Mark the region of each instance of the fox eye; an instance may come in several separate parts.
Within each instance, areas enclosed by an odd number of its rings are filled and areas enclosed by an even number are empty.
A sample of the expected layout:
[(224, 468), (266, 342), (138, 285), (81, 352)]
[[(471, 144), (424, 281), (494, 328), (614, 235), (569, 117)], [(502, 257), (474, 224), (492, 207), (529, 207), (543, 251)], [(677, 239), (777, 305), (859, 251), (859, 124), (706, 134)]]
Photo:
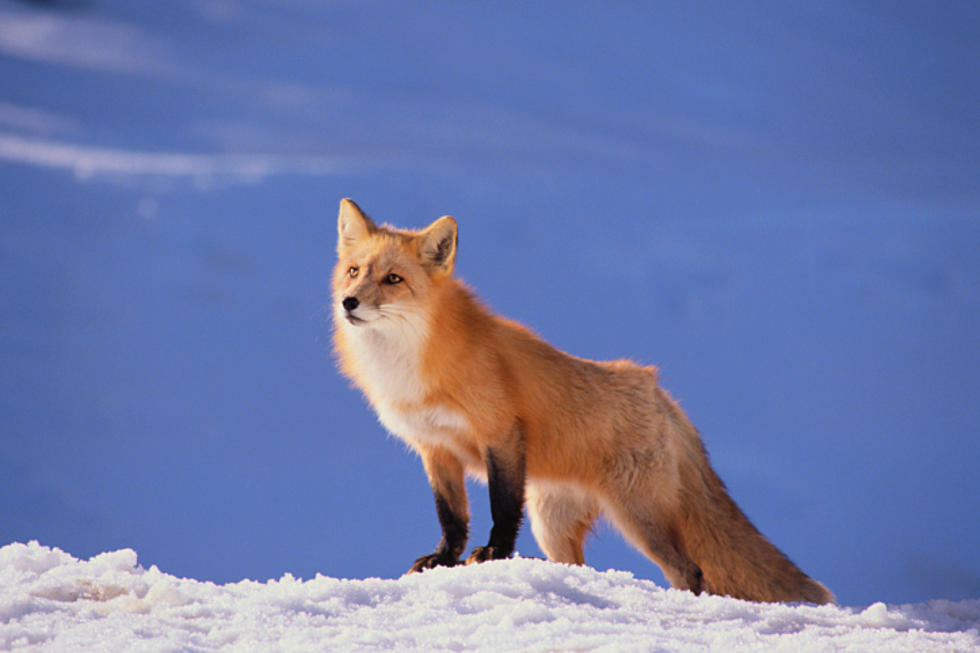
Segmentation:
[(352, 266), (348, 269), (347, 273), (350, 278), (357, 278), (357, 277), (359, 273), (359, 268), (356, 266)]
[(390, 285), (398, 284), (403, 281), (402, 277), (394, 273), (390, 273), (385, 277), (384, 282)]

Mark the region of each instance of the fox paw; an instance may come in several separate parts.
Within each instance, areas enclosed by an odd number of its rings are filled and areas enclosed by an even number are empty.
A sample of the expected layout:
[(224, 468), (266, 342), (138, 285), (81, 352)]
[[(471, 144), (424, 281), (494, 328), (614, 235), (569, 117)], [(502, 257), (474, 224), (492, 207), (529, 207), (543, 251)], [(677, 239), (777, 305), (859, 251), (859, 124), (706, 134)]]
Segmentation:
[(459, 564), (459, 560), (445, 554), (435, 552), (435, 553), (424, 555), (418, 558), (409, 569), (407, 573), (412, 573), (419, 572), (439, 566), (455, 566)]
[(490, 560), (509, 558), (511, 553), (490, 545), (476, 547), (465, 561), (466, 565), (484, 562)]

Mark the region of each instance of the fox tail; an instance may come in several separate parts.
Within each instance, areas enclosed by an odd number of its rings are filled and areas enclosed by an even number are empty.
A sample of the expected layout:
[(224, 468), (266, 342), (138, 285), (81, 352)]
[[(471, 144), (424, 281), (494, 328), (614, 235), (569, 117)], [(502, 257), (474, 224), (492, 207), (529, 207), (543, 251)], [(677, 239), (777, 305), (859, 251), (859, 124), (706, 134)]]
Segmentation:
[(711, 593), (756, 601), (773, 602), (808, 602), (820, 604), (835, 603), (835, 597), (824, 585), (806, 575), (756, 528), (729, 495), (724, 484), (708, 463), (698, 471), (705, 485), (698, 490), (702, 500), (693, 502), (699, 509), (689, 510), (682, 517), (683, 522), (684, 544), (688, 554), (702, 571), (704, 588)]

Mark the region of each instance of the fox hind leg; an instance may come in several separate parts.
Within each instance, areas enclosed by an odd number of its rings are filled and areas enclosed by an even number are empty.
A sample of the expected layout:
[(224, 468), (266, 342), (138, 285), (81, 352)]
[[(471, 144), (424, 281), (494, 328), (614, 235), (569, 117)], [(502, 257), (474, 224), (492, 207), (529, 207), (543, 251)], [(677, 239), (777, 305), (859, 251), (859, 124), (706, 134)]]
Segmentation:
[(678, 589), (686, 589), (698, 594), (707, 589), (701, 569), (685, 552), (675, 530), (671, 528), (668, 520), (663, 518), (666, 513), (648, 505), (639, 508), (628, 505), (604, 505), (604, 510), (612, 522), (628, 541), (660, 567), (671, 586)]
[(575, 564), (585, 564), (583, 542), (599, 512), (599, 504), (582, 489), (569, 484), (553, 483), (532, 483), (527, 486), (527, 506), (533, 534), (540, 547), (551, 561)]

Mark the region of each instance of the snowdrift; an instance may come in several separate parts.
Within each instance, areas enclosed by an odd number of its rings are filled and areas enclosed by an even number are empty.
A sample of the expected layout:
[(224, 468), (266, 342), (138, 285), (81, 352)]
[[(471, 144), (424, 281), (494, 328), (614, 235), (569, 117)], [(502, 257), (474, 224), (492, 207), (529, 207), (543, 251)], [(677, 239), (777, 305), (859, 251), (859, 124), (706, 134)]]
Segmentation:
[(524, 558), (451, 569), (439, 569), (397, 579), (343, 580), (321, 576), (305, 581), (288, 576), (264, 582), (245, 580), (224, 585), (179, 578), (137, 564), (137, 554), (129, 549), (103, 553), (86, 561), (31, 541), (0, 547), (0, 648), (10, 649), (150, 651), (167, 650), (432, 650), (611, 651), (634, 650), (824, 650), (953, 651), (980, 650), (980, 600), (932, 602), (899, 606), (877, 603), (866, 608), (752, 603), (665, 589), (621, 571), (600, 572)]

